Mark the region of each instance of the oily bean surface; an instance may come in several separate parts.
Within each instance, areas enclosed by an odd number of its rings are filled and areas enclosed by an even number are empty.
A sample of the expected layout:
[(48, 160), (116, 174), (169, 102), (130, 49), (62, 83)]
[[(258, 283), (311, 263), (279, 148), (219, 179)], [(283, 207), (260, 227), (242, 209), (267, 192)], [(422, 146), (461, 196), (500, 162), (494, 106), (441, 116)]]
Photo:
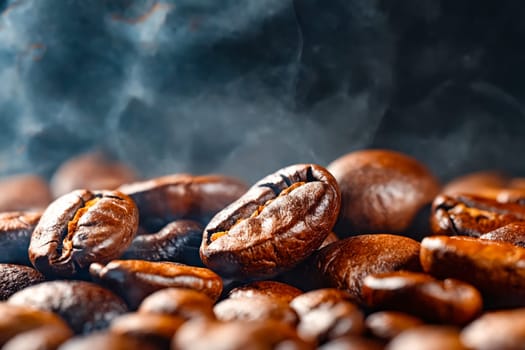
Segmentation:
[(140, 260), (115, 260), (105, 265), (95, 263), (90, 266), (90, 273), (95, 280), (113, 290), (125, 300), (132, 309), (136, 309), (145, 298), (152, 293), (161, 289), (173, 287), (182, 288), (188, 288), (203, 292), (215, 301), (221, 294), (223, 285), (220, 277), (209, 269), (168, 262), (152, 262)]
[(136, 339), (136, 338), (120, 335), (108, 332), (101, 333), (96, 333), (80, 337), (76, 337), (72, 338), (60, 346), (57, 350), (95, 350), (93, 349), (102, 350), (159, 350), (158, 344), (152, 344), (146, 341)]
[(63, 318), (69, 325), (75, 333), (89, 333), (98, 330), (107, 328), (112, 319), (124, 313), (128, 310), (123, 300), (108, 290), (90, 282), (78, 281), (51, 281), (41, 283), (24, 289), (16, 293), (9, 298), (7, 302), (12, 305), (20, 305), (32, 307), (42, 310), (54, 312)]
[(351, 234), (374, 233), (378, 232), (389, 233), (395, 233), (402, 232), (409, 227), (419, 210), (432, 201), (439, 191), (439, 184), (437, 180), (425, 166), (415, 159), (399, 152), (384, 150), (364, 150), (346, 154), (332, 162), (327, 168), (335, 177), (340, 187), (342, 198), (341, 212), (334, 231), (341, 237), (346, 237)]
[(257, 281), (232, 289), (228, 294), (229, 298), (236, 298), (240, 297), (247, 298), (264, 296), (273, 299), (277, 299), (287, 303), (296, 297), (302, 294), (301, 290), (290, 285), (281, 282), (265, 280), (267, 281)]
[(343, 290), (332, 288), (325, 288), (307, 292), (297, 296), (290, 302), (290, 305), (298, 314), (300, 316), (304, 315), (313, 310), (323, 305), (333, 305), (338, 303), (341, 301), (351, 301), (352, 299), (351, 295)]
[(155, 233), (150, 233), (138, 234), (133, 240), (131, 244), (121, 257), (121, 259), (156, 261), (169, 261), (178, 262), (194, 266), (202, 266), (199, 254), (199, 249), (202, 237), (203, 227), (198, 222), (189, 220), (177, 220), (165, 226), (159, 231)]
[(459, 280), (447, 279), (440, 281), (427, 274), (402, 271), (369, 275), (363, 281), (363, 295), (368, 306), (376, 309), (404, 311), (432, 322), (463, 325), (475, 318), (482, 311), (482, 296), (473, 286)]
[(437, 235), (463, 235), (476, 237), (506, 225), (519, 221), (525, 221), (525, 206), (514, 203), (500, 203), (494, 199), (486, 198), (470, 195), (461, 195), (451, 196), (439, 195), (434, 201), (432, 206), (431, 225), (432, 232)]
[(397, 336), (387, 345), (386, 350), (405, 350), (409, 349), (428, 350), (468, 350), (466, 346), (461, 342), (458, 329), (448, 326), (435, 326), (426, 325), (422, 326), (416, 327), (407, 330), (401, 333)]
[(0, 179), (0, 193), (2, 194), (0, 197), (0, 212), (21, 211), (42, 211), (52, 200), (52, 196), (50, 190), (46, 181), (42, 178), (40, 176), (28, 174), (22, 174)]
[(425, 271), (439, 278), (453, 278), (464, 281), (476, 287), (482, 294), (487, 305), (505, 307), (525, 305), (525, 248), (518, 247), (509, 243), (484, 240), (462, 236), (434, 236), (425, 238), (421, 245), (421, 263)]
[(301, 262), (319, 247), (331, 231), (339, 213), (340, 197), (338, 186), (332, 175), (323, 167), (313, 164), (298, 164), (281, 169), (259, 181), (239, 199), (217, 214), (205, 228), (200, 251), (201, 258), (205, 265), (224, 276), (241, 279), (271, 277), (282, 271), (289, 269)]
[(162, 314), (180, 317), (187, 320), (201, 317), (214, 319), (215, 315), (213, 311), (214, 301), (204, 293), (199, 291), (183, 288), (165, 288), (151, 294), (142, 301), (138, 310), (139, 313), (145, 313)]
[(65, 195), (57, 199), (46, 209), (32, 235), (29, 250), (29, 257), (34, 266), (45, 275), (67, 277), (71, 277), (86, 270), (92, 262), (98, 262), (105, 263), (120, 256), (130, 245), (136, 233), (138, 225), (138, 212), (134, 202), (127, 196), (117, 191), (103, 191), (93, 192), (85, 190), (78, 190)]
[(364, 302), (361, 289), (364, 278), (369, 274), (391, 272), (401, 270), (420, 271), (419, 252), (420, 244), (414, 240), (401, 236), (386, 234), (374, 234), (349, 237), (334, 243), (320, 250), (316, 258), (316, 265), (322, 275), (325, 275), (331, 286), (349, 292), (356, 301)]
[(0, 301), (3, 301), (7, 299), (15, 293), (27, 287), (44, 281), (45, 277), (39, 272), (33, 268), (24, 265), (6, 264), (0, 264)]
[(380, 350), (384, 349), (383, 343), (370, 339), (362, 337), (352, 336), (343, 336), (345, 337), (340, 337), (323, 344), (316, 349), (321, 350)]
[(18, 334), (18, 335), (10, 339), (2, 348), (2, 350), (55, 350), (63, 343), (72, 337), (73, 333), (69, 327), (62, 327), (54, 325), (55, 326), (44, 326)]
[(484, 239), (511, 243), (515, 245), (520, 247), (525, 248), (525, 221), (521, 222), (514, 222), (498, 228), (494, 230), (481, 235), (479, 238)]
[(0, 250), (3, 254), (0, 254), (0, 263), (9, 263), (29, 265), (31, 264), (28, 254), (28, 249), (32, 233), (39, 221), (41, 216), (41, 212), (6, 212), (4, 213), (0, 213)]
[(402, 332), (411, 328), (423, 325), (423, 321), (416, 317), (402, 312), (394, 311), (380, 311), (371, 314), (366, 318), (365, 323), (368, 332), (377, 338), (381, 339), (390, 340)]

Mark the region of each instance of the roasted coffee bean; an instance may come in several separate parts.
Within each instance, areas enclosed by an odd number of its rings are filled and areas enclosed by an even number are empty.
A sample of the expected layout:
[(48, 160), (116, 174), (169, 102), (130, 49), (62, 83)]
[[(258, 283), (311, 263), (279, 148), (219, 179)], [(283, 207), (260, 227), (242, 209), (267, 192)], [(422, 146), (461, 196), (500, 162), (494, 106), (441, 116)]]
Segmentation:
[(170, 222), (181, 219), (187, 219), (197, 221), (205, 225), (213, 215), (241, 196), (247, 189), (246, 185), (238, 179), (220, 175), (194, 176), (187, 174), (177, 174), (157, 178), (147, 181), (120, 186), (119, 190), (128, 195), (136, 202), (140, 213), (140, 224), (150, 230), (158, 229)]
[(468, 350), (466, 346), (460, 341), (459, 331), (455, 328), (447, 326), (421, 326), (412, 328), (401, 333), (397, 336), (387, 345), (386, 350), (405, 350), (409, 349), (426, 350)]
[(171, 339), (177, 330), (185, 321), (184, 319), (172, 316), (156, 314), (134, 313), (129, 313), (115, 318), (111, 323), (109, 330), (112, 333), (135, 339), (144, 341), (151, 344), (156, 344), (161, 349), (169, 349)]
[(15, 293), (27, 287), (44, 281), (45, 277), (38, 271), (30, 267), (21, 265), (7, 264), (0, 264), (0, 299), (1, 301), (5, 300)]
[(39, 211), (44, 209), (53, 200), (48, 186), (44, 179), (36, 175), (22, 174), (0, 179), (0, 212), (19, 211)]
[(464, 235), (478, 237), (483, 234), (494, 230), (505, 225), (519, 221), (525, 221), (525, 206), (513, 203), (500, 203), (493, 199), (469, 195), (444, 196), (440, 195), (433, 201), (431, 220), (431, 228), (434, 233), (438, 235)]
[(322, 275), (326, 276), (332, 287), (346, 290), (356, 301), (363, 302), (361, 287), (364, 279), (368, 274), (390, 272), (401, 270), (420, 271), (419, 254), (420, 244), (412, 239), (401, 236), (386, 234), (372, 234), (350, 237), (336, 242), (320, 250), (316, 258), (316, 265)]
[(213, 310), (214, 301), (208, 296), (202, 292), (190, 289), (180, 288), (165, 288), (151, 294), (142, 301), (138, 310), (139, 313), (164, 314), (179, 317), (187, 320), (201, 317), (205, 318), (214, 319), (215, 317)]
[(240, 297), (225, 299), (216, 304), (214, 308), (214, 312), (218, 320), (223, 321), (262, 321), (273, 320), (282, 322), (294, 326), (298, 323), (298, 317), (295, 312), (285, 301), (265, 296), (249, 297)]
[(381, 311), (370, 314), (366, 319), (365, 324), (368, 332), (378, 339), (390, 340), (399, 334), (404, 331), (418, 326), (423, 325), (423, 321), (416, 317), (405, 313), (394, 311)]
[(110, 333), (97, 333), (80, 337), (75, 337), (69, 340), (60, 346), (57, 350), (137, 350), (159, 350), (158, 346), (138, 339), (121, 335)]
[(9, 298), (7, 302), (12, 305), (17, 305), (33, 307), (41, 310), (54, 312), (63, 318), (69, 325), (75, 333), (89, 333), (97, 330), (106, 328), (112, 319), (128, 311), (124, 302), (110, 291), (95, 284), (89, 282), (79, 281), (50, 281), (28, 287), (16, 293)]
[(105, 263), (120, 256), (130, 245), (136, 233), (138, 225), (138, 209), (129, 197), (121, 193), (113, 191), (92, 192), (85, 190), (78, 190), (63, 196), (56, 200), (46, 209), (32, 235), (29, 250), (29, 257), (34, 266), (45, 275), (69, 277), (87, 270), (91, 262), (98, 262)]
[(385, 347), (381, 343), (374, 340), (369, 339), (361, 337), (353, 336), (347, 336), (343, 337), (340, 337), (324, 344), (317, 349), (320, 350), (381, 350)]
[(421, 263), (425, 271), (439, 278), (455, 278), (471, 284), (481, 292), (487, 305), (492, 306), (516, 306), (525, 305), (525, 248), (518, 247), (508, 243), (484, 240), (468, 237), (433, 236), (425, 238), (421, 245)]
[(283, 349), (306, 350), (315, 349), (314, 344), (300, 339), (293, 327), (287, 325), (280, 322), (274, 321), (254, 322), (256, 321), (239, 321), (225, 322), (196, 320), (187, 322), (179, 328), (173, 339), (171, 350), (205, 350), (214, 349), (243, 350), (262, 350)]
[(373, 233), (377, 232), (392, 233), (404, 232), (411, 224), (418, 211), (433, 200), (439, 190), (438, 181), (424, 165), (415, 159), (404, 154), (392, 151), (382, 150), (362, 150), (345, 155), (331, 163), (327, 168), (335, 177), (340, 187), (342, 198), (342, 204), (340, 216), (334, 230), (340, 237), (345, 237), (351, 234)]
[(464, 282), (452, 279), (446, 279), (441, 282), (426, 274), (402, 271), (368, 275), (364, 280), (362, 288), (363, 296), (368, 306), (375, 309), (404, 311), (432, 322), (463, 325), (475, 318), (482, 311), (482, 299), (480, 293), (472, 286)]
[(337, 217), (340, 205), (340, 196), (337, 184), (332, 175), (323, 167), (312, 164), (301, 164), (284, 168), (260, 180), (243, 196), (216, 215), (205, 228), (200, 253), (205, 265), (222, 275), (241, 279), (253, 277), (261, 278), (274, 276), (278, 273), (291, 268), (306, 258), (319, 247), (331, 231)]
[(515, 245), (520, 247), (525, 248), (525, 221), (521, 222), (511, 223), (481, 235), (479, 238), (489, 240), (505, 242), (511, 243)]
[(352, 301), (352, 296), (348, 293), (342, 290), (333, 288), (325, 288), (308, 292), (297, 296), (290, 302), (290, 306), (297, 312), (300, 317), (319, 307), (323, 305), (333, 305), (338, 303), (342, 301)]
[(318, 249), (321, 249), (330, 244), (334, 242), (339, 241), (339, 237), (333, 232), (330, 232)]
[(229, 293), (229, 298), (236, 298), (240, 297), (244, 298), (257, 297), (261, 296), (268, 297), (272, 299), (277, 299), (286, 303), (288, 303), (297, 296), (302, 294), (301, 290), (287, 284), (275, 281), (257, 281), (232, 289)]
[(463, 329), (461, 333), (461, 339), (466, 346), (470, 349), (493, 350), (510, 350), (523, 349), (525, 342), (525, 309), (519, 309), (490, 312), (486, 313)]
[(57, 315), (53, 313), (32, 308), (27, 306), (19, 305), (12, 305), (5, 303), (0, 303), (0, 346), (4, 345), (9, 340), (18, 334), (45, 326), (55, 326), (67, 329), (68, 327), (64, 321)]
[(32, 233), (34, 229), (39, 221), (41, 216), (41, 212), (8, 212), (4, 213), (0, 213), (0, 250), (3, 254), (0, 254), (0, 263), (10, 263), (31, 265), (28, 254), (28, 249)]
[(203, 292), (215, 301), (219, 298), (223, 287), (221, 278), (209, 269), (168, 262), (152, 262), (140, 260), (116, 260), (109, 263), (105, 266), (97, 263), (92, 264), (90, 268), (90, 272), (93, 278), (114, 291), (125, 299), (131, 309), (136, 309), (145, 297), (158, 290), (171, 287), (192, 289)]
[(82, 154), (74, 157), (68, 160), (59, 167), (52, 177), (50, 184), (53, 196), (58, 197), (78, 189), (99, 190), (113, 190), (123, 184), (135, 181), (137, 178), (132, 169), (121, 163), (113, 160), (103, 153), (98, 151)]
[(12, 338), (2, 347), (2, 350), (55, 350), (63, 343), (73, 336), (73, 333), (70, 328), (66, 326), (62, 327), (54, 325), (55, 326), (44, 326), (18, 334), (18, 335)]
[(157, 233), (145, 233), (136, 236), (130, 246), (124, 253), (121, 258), (152, 261), (171, 261), (178, 262), (194, 266), (202, 265), (199, 254), (199, 249), (202, 238), (203, 227), (198, 222), (187, 220), (179, 220), (169, 224), (164, 227)]

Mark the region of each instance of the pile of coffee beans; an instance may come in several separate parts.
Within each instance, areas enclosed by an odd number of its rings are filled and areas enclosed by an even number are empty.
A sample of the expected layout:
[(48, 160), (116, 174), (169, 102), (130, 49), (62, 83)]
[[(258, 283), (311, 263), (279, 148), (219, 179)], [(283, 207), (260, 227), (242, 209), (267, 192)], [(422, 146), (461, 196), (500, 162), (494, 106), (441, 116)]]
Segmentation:
[(466, 175), (442, 186), (422, 163), (406, 155), (386, 150), (364, 150), (347, 154), (325, 167), (315, 164), (294, 164), (263, 177), (249, 188), (242, 180), (218, 174), (199, 175), (175, 174), (147, 180), (138, 179), (132, 170), (99, 154), (82, 155), (63, 164), (49, 183), (35, 175), (14, 176), (0, 181), (0, 348), (5, 350), (154, 349), (164, 350), (337, 349), (525, 349), (525, 180), (490, 171)]

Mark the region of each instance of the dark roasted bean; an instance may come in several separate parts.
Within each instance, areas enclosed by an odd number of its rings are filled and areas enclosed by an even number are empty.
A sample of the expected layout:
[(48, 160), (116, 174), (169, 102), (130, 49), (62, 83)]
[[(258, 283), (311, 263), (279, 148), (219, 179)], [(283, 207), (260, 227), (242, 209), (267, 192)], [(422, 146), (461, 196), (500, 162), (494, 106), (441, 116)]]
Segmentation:
[(467, 348), (460, 340), (459, 332), (456, 328), (445, 326), (420, 326), (418, 327), (411, 328), (401, 333), (397, 336), (387, 345), (386, 350), (406, 350), (410, 349), (425, 350), (467, 350)]
[(505, 242), (511, 243), (515, 245), (520, 247), (525, 248), (525, 221), (521, 222), (517, 222), (511, 223), (481, 235), (479, 238), (489, 240)]
[(111, 333), (98, 333), (80, 337), (75, 337), (69, 340), (60, 346), (57, 350), (159, 350), (157, 344), (153, 344), (131, 337)]
[(302, 291), (294, 287), (284, 283), (273, 281), (257, 281), (233, 289), (229, 293), (229, 298), (246, 297), (246, 298), (262, 296), (280, 300), (286, 303), (288, 303), (297, 296), (302, 294)]
[(223, 276), (238, 278), (255, 277), (261, 278), (273, 276), (280, 272), (291, 268), (306, 258), (319, 247), (331, 231), (337, 217), (340, 205), (340, 196), (337, 184), (332, 175), (325, 168), (312, 164), (299, 164), (282, 169), (264, 178), (257, 183), (244, 195), (215, 216), (210, 222), (204, 231), (200, 252), (203, 263)]
[(169, 261), (178, 262), (194, 266), (200, 266), (202, 263), (199, 254), (199, 249), (202, 238), (203, 227), (198, 222), (187, 220), (179, 220), (169, 224), (164, 227), (157, 233), (145, 233), (136, 236), (130, 246), (123, 255), (121, 259), (132, 259), (154, 261)]
[(39, 221), (41, 216), (40, 212), (8, 212), (4, 213), (0, 213), (0, 263), (9, 263), (31, 265), (28, 254), (28, 249), (32, 233), (34, 229)]
[(42, 210), (51, 202), (52, 198), (48, 185), (42, 177), (35, 175), (24, 174), (0, 179), (0, 212), (19, 211), (38, 211)]
[(29, 250), (29, 256), (34, 266), (45, 275), (52, 275), (70, 277), (85, 271), (91, 262), (98, 262), (105, 263), (120, 256), (130, 245), (136, 233), (138, 225), (138, 211), (132, 200), (127, 196), (119, 192), (111, 191), (92, 192), (85, 190), (77, 190), (59, 198), (47, 208), (32, 235)]
[(127, 308), (124, 302), (110, 291), (95, 284), (81, 281), (53, 281), (49, 282), (44, 282), (24, 289), (16, 293), (9, 298), (7, 302), (12, 305), (20, 305), (33, 307), (41, 310), (54, 312), (63, 318), (69, 325), (75, 333), (89, 333), (97, 330), (106, 328), (113, 318), (126, 312)]
[(376, 309), (404, 311), (432, 322), (463, 325), (475, 318), (482, 310), (482, 299), (480, 293), (472, 286), (459, 280), (449, 279), (440, 282), (427, 274), (402, 271), (394, 272), (369, 275), (364, 280), (362, 290), (363, 296), (368, 306)]
[(132, 309), (136, 309), (145, 297), (158, 290), (171, 287), (184, 288), (188, 288), (203, 292), (215, 301), (220, 295), (223, 287), (221, 278), (209, 269), (168, 262), (152, 262), (140, 260), (116, 260), (104, 265), (95, 263), (90, 266), (90, 273), (94, 279), (107, 286), (123, 297)]
[(390, 340), (405, 330), (419, 326), (423, 324), (422, 320), (414, 316), (405, 313), (394, 311), (381, 311), (370, 314), (366, 319), (365, 323), (367, 330), (375, 337), (386, 340)]
[(3, 346), (1, 350), (55, 350), (63, 343), (73, 336), (73, 333), (69, 327), (61, 327), (56, 325), (50, 326), (45, 326), (21, 333), (14, 337)]
[(0, 264), (0, 299), (1, 301), (5, 300), (15, 293), (27, 287), (41, 282), (45, 280), (44, 276), (39, 272), (33, 268), (27, 266), (10, 264)]
[(214, 319), (215, 315), (213, 311), (213, 307), (214, 301), (208, 296), (202, 292), (190, 289), (182, 288), (166, 288), (155, 292), (146, 297), (142, 302), (138, 310), (139, 313), (144, 313), (163, 314), (180, 317), (187, 320), (201, 317)]
[(356, 301), (363, 302), (363, 298), (361, 289), (364, 278), (369, 274), (376, 273), (390, 272), (400, 270), (420, 271), (419, 254), (420, 244), (412, 239), (401, 236), (386, 234), (371, 234), (351, 237), (335, 242), (319, 251), (316, 264), (322, 275), (326, 276), (331, 286), (348, 291)]
[(402, 232), (410, 226), (418, 211), (431, 201), (438, 193), (439, 185), (436, 179), (424, 165), (413, 158), (398, 152), (383, 150), (363, 150), (348, 154), (332, 162), (327, 168), (335, 177), (340, 187), (342, 198), (342, 204), (340, 216), (334, 231), (342, 238), (352, 234), (373, 233), (377, 232), (390, 233), (397, 233)]

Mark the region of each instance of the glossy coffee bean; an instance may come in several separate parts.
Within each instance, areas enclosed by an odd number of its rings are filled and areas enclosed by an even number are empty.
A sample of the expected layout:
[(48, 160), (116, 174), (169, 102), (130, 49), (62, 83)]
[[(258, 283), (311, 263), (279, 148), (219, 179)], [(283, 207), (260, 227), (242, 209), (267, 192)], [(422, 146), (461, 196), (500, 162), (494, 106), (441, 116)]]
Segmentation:
[(3, 254), (0, 254), (0, 263), (9, 263), (31, 265), (28, 254), (28, 249), (32, 233), (34, 229), (39, 221), (41, 216), (41, 212), (7, 212), (3, 213), (0, 213), (0, 250)]
[(22, 265), (6, 264), (0, 264), (0, 301), (3, 301), (7, 299), (13, 294), (27, 287), (44, 281), (45, 277), (38, 271), (30, 267)]
[(50, 182), (51, 189), (54, 196), (58, 197), (78, 189), (99, 190), (113, 190), (123, 184), (136, 181), (137, 177), (132, 169), (121, 163), (113, 160), (101, 152), (90, 152), (73, 157), (62, 164), (55, 172)]
[(2, 350), (55, 350), (62, 344), (72, 337), (73, 333), (69, 327), (62, 327), (54, 325), (56, 326), (44, 326), (21, 333), (9, 340), (2, 348)]
[(280, 322), (274, 321), (257, 322), (251, 321), (234, 321), (230, 322), (208, 321), (197, 320), (195, 321), (190, 321), (181, 326), (173, 338), (171, 350), (206, 350), (218, 348), (232, 350), (263, 350), (280, 349), (311, 350), (315, 349), (315, 345), (300, 339), (293, 327), (287, 325)]
[(66, 321), (75, 333), (88, 333), (102, 329), (107, 328), (112, 319), (128, 311), (124, 302), (118, 297), (110, 291), (95, 284), (81, 281), (52, 281), (41, 283), (24, 289), (16, 293), (9, 298), (7, 302), (12, 305), (27, 306), (42, 310), (56, 313)]
[(433, 236), (425, 238), (421, 245), (421, 264), (426, 272), (439, 278), (453, 278), (464, 281), (476, 287), (482, 294), (488, 306), (514, 306), (525, 305), (525, 279), (521, 276), (525, 276), (525, 249), (508, 243), (484, 240), (468, 237)]
[(510, 243), (520, 247), (525, 248), (525, 221), (520, 221), (505, 225), (494, 230), (481, 235), (479, 238), (488, 240), (504, 242)]
[(423, 325), (423, 321), (416, 317), (402, 312), (394, 311), (381, 311), (370, 314), (366, 319), (365, 324), (367, 329), (370, 334), (379, 339), (390, 340), (404, 331), (418, 326)]
[(302, 294), (301, 290), (287, 284), (275, 281), (270, 281), (257, 281), (233, 289), (228, 293), (229, 298), (242, 298), (259, 297), (261, 296), (282, 301), (288, 303), (296, 297)]
[(105, 263), (120, 256), (130, 245), (136, 233), (138, 225), (138, 211), (133, 201), (127, 196), (121, 193), (113, 191), (92, 192), (85, 190), (77, 190), (59, 198), (46, 209), (32, 235), (29, 250), (29, 257), (34, 266), (45, 275), (70, 277), (85, 271), (92, 262), (98, 262)]
[(482, 299), (480, 293), (472, 286), (459, 280), (447, 279), (440, 281), (427, 274), (402, 271), (369, 275), (364, 280), (362, 290), (364, 298), (368, 306), (375, 309), (404, 311), (432, 322), (463, 325), (475, 318), (482, 311)]
[(199, 249), (202, 237), (203, 228), (199, 223), (189, 220), (177, 220), (165, 226), (159, 231), (155, 233), (151, 233), (137, 234), (129, 247), (122, 256), (121, 259), (129, 259), (153, 261), (169, 261), (178, 262), (194, 266), (202, 265), (199, 254)]
[(513, 203), (500, 203), (496, 200), (477, 196), (467, 195), (446, 196), (440, 195), (434, 201), (432, 207), (431, 224), (431, 228), (434, 233), (438, 235), (464, 235), (478, 237), (483, 234), (517, 221), (525, 221), (525, 206)]
[(214, 310), (217, 319), (221, 321), (261, 321), (274, 320), (294, 326), (298, 323), (298, 317), (294, 310), (284, 301), (263, 296), (256, 297), (240, 297), (224, 299), (215, 305)]
[(68, 327), (61, 317), (51, 312), (43, 311), (23, 305), (12, 305), (5, 303), (0, 303), (0, 347), (17, 335), (35, 329), (46, 326), (54, 326), (67, 329)]
[(37, 175), (23, 174), (0, 179), (0, 193), (2, 194), (0, 197), (0, 212), (19, 211), (42, 211), (52, 200), (52, 196), (47, 183), (44, 179)]
[(215, 315), (213, 311), (214, 301), (204, 293), (195, 290), (183, 288), (166, 288), (155, 292), (146, 297), (141, 303), (138, 309), (138, 313), (161, 314), (179, 317), (187, 320), (197, 318), (205, 318), (214, 319)]
[(159, 350), (158, 346), (135, 338), (111, 333), (96, 333), (85, 336), (72, 338), (60, 346), (57, 350), (134, 350)]
[(455, 328), (447, 326), (420, 326), (418, 327), (412, 328), (401, 333), (397, 336), (387, 345), (386, 350), (405, 350), (409, 349), (428, 350), (469, 350), (460, 340), (459, 331)]
[(213, 215), (241, 196), (247, 189), (246, 185), (241, 181), (235, 178), (219, 175), (194, 176), (187, 174), (175, 174), (135, 183), (121, 186), (119, 190), (128, 195), (136, 202), (140, 213), (140, 223), (149, 230), (158, 228), (170, 222), (181, 219), (187, 219), (197, 221), (205, 225)]
[(104, 265), (95, 263), (91, 265), (90, 270), (91, 275), (95, 280), (111, 289), (124, 298), (130, 307), (130, 308), (135, 309), (139, 306), (143, 299), (154, 292), (164, 288), (188, 288), (203, 292), (215, 301), (219, 298), (223, 287), (221, 278), (209, 269), (168, 262), (152, 262), (140, 260), (116, 260)]
[(344, 337), (340, 337), (336, 339), (330, 341), (322, 345), (317, 348), (319, 350), (381, 350), (385, 348), (380, 342), (362, 337), (352, 336), (346, 336)]
[(352, 296), (348, 293), (342, 290), (333, 288), (325, 288), (304, 293), (295, 297), (290, 303), (290, 306), (297, 312), (300, 317), (323, 305), (333, 305), (338, 303), (342, 301), (352, 301)]
[(472, 349), (493, 350), (508, 350), (523, 349), (525, 342), (525, 309), (519, 309), (489, 312), (483, 315), (463, 329), (461, 333), (461, 339), (465, 345)]
[(327, 168), (335, 177), (340, 187), (342, 198), (341, 213), (334, 231), (342, 238), (352, 234), (373, 233), (377, 232), (392, 233), (402, 232), (409, 227), (419, 210), (432, 201), (439, 191), (438, 181), (424, 165), (415, 159), (404, 154), (392, 151), (382, 150), (364, 150), (350, 153), (332, 162)]
[(301, 262), (319, 247), (331, 231), (337, 217), (340, 205), (340, 196), (337, 184), (332, 175), (323, 167), (312, 164), (300, 164), (283, 168), (259, 181), (243, 196), (216, 215), (205, 228), (200, 253), (205, 265), (224, 276), (242, 279), (254, 277), (271, 277), (282, 271), (289, 269)]
[(386, 234), (371, 234), (351, 237), (336, 242), (320, 250), (316, 258), (316, 265), (322, 275), (326, 277), (331, 286), (347, 291), (356, 301), (363, 302), (363, 298), (361, 289), (364, 278), (369, 274), (391, 272), (401, 270), (420, 271), (419, 254), (420, 244), (412, 239), (401, 236)]

